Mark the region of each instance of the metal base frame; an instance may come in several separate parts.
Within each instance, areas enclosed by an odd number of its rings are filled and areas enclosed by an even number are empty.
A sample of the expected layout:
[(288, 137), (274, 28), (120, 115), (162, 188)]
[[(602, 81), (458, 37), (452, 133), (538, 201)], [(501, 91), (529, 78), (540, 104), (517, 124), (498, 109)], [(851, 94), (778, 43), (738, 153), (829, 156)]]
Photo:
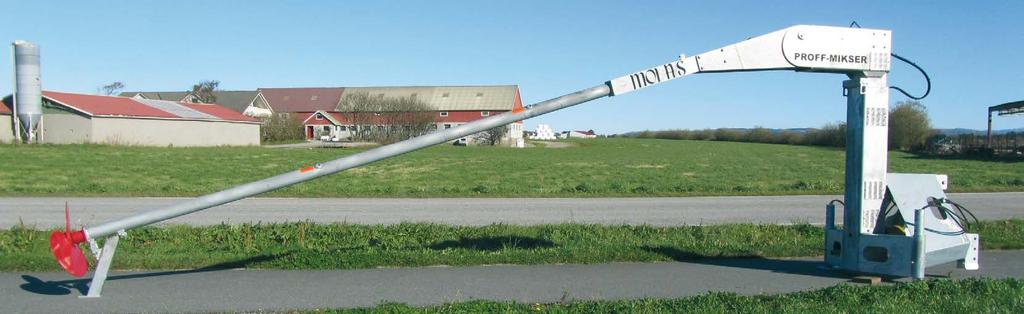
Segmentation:
[[(847, 98), (847, 133), (846, 166), (843, 225), (841, 229), (835, 226), (835, 205), (826, 205), (825, 263), (832, 268), (857, 273), (867, 273), (902, 277), (915, 276), (923, 279), (925, 267), (957, 261), (963, 269), (978, 269), (978, 238), (977, 234), (941, 235), (931, 232), (913, 232), (909, 230), (904, 234), (887, 234), (887, 230), (880, 230), (887, 226), (887, 217), (879, 217), (883, 209), (892, 203), (899, 205), (899, 212), (907, 227), (918, 225), (933, 230), (949, 223), (945, 218), (937, 218), (926, 209), (921, 216), (914, 212), (927, 202), (927, 197), (944, 198), (944, 179), (929, 175), (887, 173), (888, 141), (888, 94), (887, 73), (864, 73), (860, 76), (852, 76), (843, 82), (844, 94)], [(918, 224), (912, 223), (917, 219), (922, 219)]]
[(90, 283), (87, 294), (83, 296), (79, 296), (79, 298), (100, 298), (104, 283), (107, 278), (109, 269), (117, 246), (121, 235), (114, 235), (106, 238), (103, 248), (100, 252), (97, 265)]

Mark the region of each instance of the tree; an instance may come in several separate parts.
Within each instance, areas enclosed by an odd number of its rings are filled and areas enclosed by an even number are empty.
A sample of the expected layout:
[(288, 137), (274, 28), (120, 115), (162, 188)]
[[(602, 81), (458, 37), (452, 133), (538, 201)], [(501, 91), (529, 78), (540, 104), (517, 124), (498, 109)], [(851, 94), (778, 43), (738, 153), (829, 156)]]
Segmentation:
[(890, 112), (888, 121), (889, 125), (888, 139), (890, 148), (909, 151), (923, 149), (926, 145), (927, 140), (933, 133), (926, 108), (919, 101), (903, 101), (898, 103)]
[(479, 133), (477, 137), (479, 141), (485, 144), (493, 146), (499, 144), (501, 141), (509, 131), (508, 125), (503, 125)]
[(118, 81), (113, 82), (113, 83), (100, 87), (99, 90), (102, 95), (110, 96), (116, 94), (122, 90), (126, 86), (122, 82)]
[(216, 103), (216, 97), (213, 92), (218, 89), (219, 81), (215, 80), (205, 80), (207, 81), (202, 81), (197, 84), (193, 85), (191, 92), (194, 98), (195, 102), (202, 103)]
[(403, 97), (397, 98), (386, 98), (381, 95), (371, 96), (366, 93), (356, 93), (346, 95), (339, 104), (338, 109), (345, 118), (359, 130), (352, 135), (352, 140), (359, 140), (372, 141), (380, 143), (391, 143), (421, 135), (435, 130), (435, 115), (431, 107), (421, 100)]

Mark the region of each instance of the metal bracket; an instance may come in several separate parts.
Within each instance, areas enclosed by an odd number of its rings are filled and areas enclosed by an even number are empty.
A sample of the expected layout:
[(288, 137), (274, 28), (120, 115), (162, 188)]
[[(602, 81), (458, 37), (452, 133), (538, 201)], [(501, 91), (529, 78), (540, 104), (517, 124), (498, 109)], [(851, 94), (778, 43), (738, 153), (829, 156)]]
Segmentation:
[(121, 236), (125, 234), (122, 229), (118, 234), (107, 238), (99, 256), (97, 265), (92, 279), (89, 286), (87, 295), (83, 296), (79, 296), (79, 298), (100, 298), (104, 283), (107, 278), (109, 269), (118, 243)]
[(968, 252), (964, 259), (958, 261), (958, 268), (969, 270), (979, 270), (979, 234), (967, 234), (970, 241)]
[(89, 248), (93, 256), (101, 256), (102, 252), (95, 239), (88, 239)]

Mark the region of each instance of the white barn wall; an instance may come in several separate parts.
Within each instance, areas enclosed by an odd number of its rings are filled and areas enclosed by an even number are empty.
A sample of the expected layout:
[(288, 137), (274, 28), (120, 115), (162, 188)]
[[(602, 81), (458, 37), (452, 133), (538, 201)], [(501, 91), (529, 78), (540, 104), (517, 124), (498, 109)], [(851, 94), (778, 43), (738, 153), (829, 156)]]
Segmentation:
[(44, 143), (63, 144), (74, 144), (87, 143), (90, 141), (92, 130), (92, 124), (89, 118), (73, 114), (67, 114), (45, 113), (42, 119), (42, 140)]
[(147, 119), (92, 117), (92, 142), (97, 143), (121, 145), (166, 146), (243, 146), (260, 144), (259, 123), (241, 123), (202, 121)]
[(15, 141), (14, 131), (13, 126), (13, 115), (0, 114), (0, 143), (10, 143)]

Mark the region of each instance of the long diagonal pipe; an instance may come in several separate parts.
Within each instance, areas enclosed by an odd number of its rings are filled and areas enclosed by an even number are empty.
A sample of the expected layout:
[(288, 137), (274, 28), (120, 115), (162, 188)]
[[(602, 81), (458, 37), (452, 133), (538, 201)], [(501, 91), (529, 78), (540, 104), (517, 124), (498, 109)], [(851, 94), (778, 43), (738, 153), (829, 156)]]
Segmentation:
[(71, 235), (71, 240), (74, 244), (115, 234), (119, 231), (147, 225), (289, 186), (364, 165), (491, 129), (607, 96), (611, 95), (611, 88), (607, 83), (596, 86), (538, 103), (523, 110), (508, 112), (448, 129), (438, 131), (396, 143), (384, 146), (298, 170), (285, 173), (265, 179), (241, 185), (172, 205), (148, 211), (81, 230)]

